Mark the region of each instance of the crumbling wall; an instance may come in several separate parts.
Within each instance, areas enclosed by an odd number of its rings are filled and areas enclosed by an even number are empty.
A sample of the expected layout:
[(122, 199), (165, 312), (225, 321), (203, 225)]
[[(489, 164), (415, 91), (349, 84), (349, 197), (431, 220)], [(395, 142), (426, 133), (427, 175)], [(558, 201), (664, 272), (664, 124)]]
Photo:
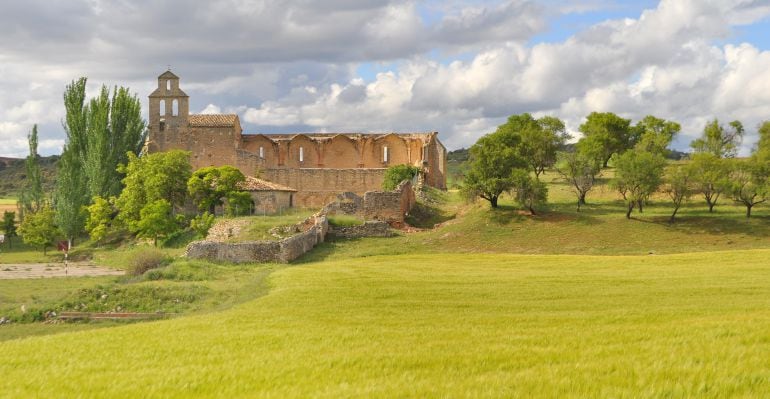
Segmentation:
[(389, 222), (403, 222), (405, 217), (415, 204), (415, 196), (411, 181), (405, 181), (398, 185), (396, 189), (390, 192), (374, 191), (367, 192), (364, 196), (363, 205), (363, 215), (366, 220), (381, 220)]
[(368, 237), (390, 237), (394, 235), (390, 228), (390, 225), (385, 221), (373, 220), (375, 221), (365, 221), (362, 225), (341, 227), (334, 226), (329, 229), (329, 237), (340, 239), (340, 238), (349, 239)]
[(311, 216), (313, 222), (310, 228), (298, 234), (279, 241), (257, 241), (237, 243), (227, 243), (203, 240), (190, 243), (186, 249), (185, 256), (194, 259), (205, 259), (215, 261), (224, 261), (236, 263), (257, 262), (274, 262), (287, 263), (297, 258), (310, 250), (319, 243), (323, 242), (329, 229), (326, 215), (318, 214)]

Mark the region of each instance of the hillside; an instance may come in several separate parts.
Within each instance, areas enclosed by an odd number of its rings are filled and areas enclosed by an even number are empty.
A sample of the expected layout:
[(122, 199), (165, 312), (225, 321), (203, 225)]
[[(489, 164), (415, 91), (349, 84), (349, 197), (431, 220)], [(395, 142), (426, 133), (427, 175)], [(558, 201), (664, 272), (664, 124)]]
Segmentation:
[[(23, 159), (0, 157), (0, 198), (13, 198), (17, 197), (26, 180), (26, 173), (25, 160)], [(54, 155), (55, 156), (40, 157), (40, 165), (44, 191), (48, 193), (52, 192), (55, 184), (56, 164), (60, 156)]]

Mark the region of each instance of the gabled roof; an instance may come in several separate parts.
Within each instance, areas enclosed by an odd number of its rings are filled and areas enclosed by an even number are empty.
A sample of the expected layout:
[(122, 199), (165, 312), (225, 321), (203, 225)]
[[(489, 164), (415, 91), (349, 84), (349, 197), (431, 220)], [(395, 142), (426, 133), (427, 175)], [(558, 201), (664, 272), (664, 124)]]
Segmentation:
[(169, 79), (179, 79), (179, 77), (177, 76), (169, 70), (167, 70), (167, 71), (160, 75), (159, 76), (158, 78)]
[(192, 114), (188, 116), (189, 125), (195, 127), (232, 127), (239, 123), (238, 116), (235, 114)]
[(246, 180), (238, 186), (243, 190), (248, 191), (285, 191), (296, 192), (297, 190), (275, 183), (264, 180), (251, 176), (246, 176)]

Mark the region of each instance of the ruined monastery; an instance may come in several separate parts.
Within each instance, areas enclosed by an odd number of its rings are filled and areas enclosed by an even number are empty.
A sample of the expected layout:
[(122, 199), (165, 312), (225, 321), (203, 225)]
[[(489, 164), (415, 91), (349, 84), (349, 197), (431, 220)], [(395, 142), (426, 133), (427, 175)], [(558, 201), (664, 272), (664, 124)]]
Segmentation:
[(149, 133), (147, 151), (154, 152), (178, 149), (190, 151), (193, 169), (209, 166), (231, 165), (237, 167), (247, 176), (257, 176), (267, 183), (260, 186), (278, 187), (288, 201), (288, 206), (315, 207), (322, 206), (343, 192), (352, 192), (361, 195), (368, 191), (380, 190), (385, 170), (392, 165), (407, 164), (421, 168), (420, 178), (423, 184), (441, 189), (446, 189), (446, 150), (439, 140), (437, 132), (421, 133), (303, 133), (281, 134), (244, 134), (237, 114), (189, 114), (189, 96), (181, 90), (179, 78), (169, 70), (158, 76), (158, 88), (149, 95)]

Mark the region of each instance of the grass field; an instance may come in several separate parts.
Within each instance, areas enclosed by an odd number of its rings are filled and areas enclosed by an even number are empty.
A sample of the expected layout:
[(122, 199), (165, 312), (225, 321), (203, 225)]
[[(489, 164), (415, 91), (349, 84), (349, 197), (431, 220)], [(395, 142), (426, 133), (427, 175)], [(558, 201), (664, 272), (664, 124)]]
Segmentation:
[(290, 267), (272, 274), (270, 294), (223, 312), (166, 321), (0, 342), (0, 392), (11, 397), (93, 396), (110, 397), (480, 397), (760, 397), (770, 389), (770, 250), (656, 256), (602, 257), (582, 256), (456, 255), (450, 258), (439, 255), (383, 256)]
[[(433, 195), (434, 202), (415, 208), (409, 222), (428, 230), (392, 237), (324, 242), (292, 265), (232, 265), (180, 260), (138, 278), (115, 278), (0, 281), (0, 313), (17, 314), (21, 305), (36, 309), (81, 301), (90, 310), (123, 305), (146, 312), (158, 308), (185, 313), (171, 320), (130, 324), (0, 324), (0, 397), (334, 397), (761, 397), (770, 391), (770, 223), (770, 206), (759, 206), (748, 221), (743, 209), (724, 197), (711, 215), (697, 196), (681, 209), (675, 223), (668, 223), (671, 207), (663, 195), (654, 196), (643, 212), (626, 221), (619, 196), (605, 185), (613, 170), (608, 170), (580, 213), (568, 188), (549, 172), (549, 206), (534, 216), (523, 212), (506, 196), (495, 211), (484, 201), (468, 205), (455, 193)], [(80, 249), (98, 264), (123, 268), (143, 247), (95, 248), (87, 244)], [(257, 223), (250, 235), (263, 234), (273, 225), (303, 220), (306, 215), (297, 213)], [(0, 263), (12, 258), (36, 258), (34, 249), (20, 247), (20, 251), (0, 253)], [(162, 250), (175, 258), (184, 251), (182, 245)], [(190, 293), (192, 300), (174, 301)], [(353, 223), (340, 217), (339, 224)]]

